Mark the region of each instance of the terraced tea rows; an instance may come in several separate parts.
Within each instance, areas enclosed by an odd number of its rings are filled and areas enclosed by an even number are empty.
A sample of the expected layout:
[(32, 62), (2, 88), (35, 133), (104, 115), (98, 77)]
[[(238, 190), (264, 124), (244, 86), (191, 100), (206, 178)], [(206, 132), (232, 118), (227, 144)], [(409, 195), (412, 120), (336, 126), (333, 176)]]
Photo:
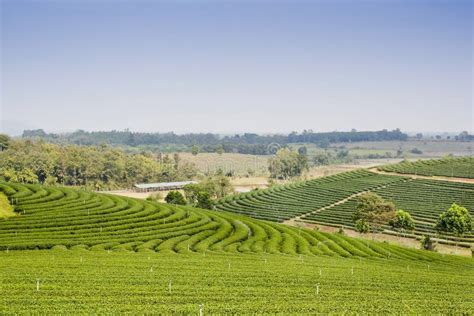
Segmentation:
[(185, 207), (179, 207), (114, 196), (103, 195), (63, 188), (59, 188), (3, 183), (0, 188), (14, 203), (19, 216), (0, 221), (0, 249), (9, 250), (66, 248), (70, 249), (113, 250), (190, 253), (196, 252), (263, 253), (370, 257), (393, 257), (430, 260), (433, 254), (386, 245), (382, 243), (364, 242), (339, 235), (321, 233), (253, 219), (225, 212), (206, 211)]
[(127, 314), (168, 315), (172, 314), (199, 315), (201, 306), (204, 315), (307, 314), (373, 314), (377, 315), (394, 314), (469, 314), (474, 308), (472, 294), (468, 289), (474, 287), (474, 266), (471, 259), (447, 256), (440, 262), (387, 259), (344, 258), (325, 256), (291, 256), (264, 254), (182, 254), (142, 252), (135, 253), (123, 252), (86, 251), (78, 249), (71, 251), (52, 250), (0, 252), (0, 314), (5, 315)]
[[(433, 228), (440, 214), (448, 209), (453, 202), (465, 206), (470, 210), (474, 210), (474, 185), (470, 184), (420, 179), (416, 179), (401, 183), (395, 183), (387, 187), (372, 190), (386, 199), (394, 202), (397, 208), (409, 211), (416, 223), (416, 227), (415, 234), (420, 235), (425, 234), (436, 235), (436, 231)], [(351, 199), (346, 202), (303, 217), (302, 220), (308, 222), (312, 222), (330, 225), (353, 227), (352, 214), (356, 207), (356, 199)], [(460, 239), (467, 242), (474, 242), (474, 235), (471, 233)], [(443, 237), (453, 240), (453, 237)]]
[(284, 186), (280, 186), (264, 190), (259, 190), (237, 195), (227, 197), (219, 201), (217, 205), (217, 209), (247, 215), (254, 218), (282, 222), (291, 218), (299, 216), (332, 204), (354, 194), (406, 180), (406, 178), (393, 176), (381, 175), (364, 170), (357, 170), (336, 175)]
[(379, 170), (390, 172), (405, 174), (411, 174), (427, 176), (441, 176), (450, 177), (469, 178), (474, 179), (474, 157), (461, 157), (459, 158), (448, 158), (433, 160), (422, 160), (414, 162), (403, 162), (396, 164), (378, 167)]

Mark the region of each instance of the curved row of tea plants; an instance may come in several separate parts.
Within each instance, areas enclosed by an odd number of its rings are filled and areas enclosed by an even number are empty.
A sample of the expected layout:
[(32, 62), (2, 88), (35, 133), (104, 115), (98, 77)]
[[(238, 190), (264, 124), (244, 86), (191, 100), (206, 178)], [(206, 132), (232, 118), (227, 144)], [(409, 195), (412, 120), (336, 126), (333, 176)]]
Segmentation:
[(392, 257), (430, 260), (434, 255), (430, 253), (393, 246), (387, 244), (363, 241), (335, 234), (327, 234), (254, 219), (221, 211), (208, 211), (187, 207), (181, 207), (122, 197), (98, 194), (66, 188), (0, 183), (0, 191), (4, 192), (13, 203), (19, 215), (8, 219), (0, 220), (0, 250), (49, 249), (82, 249), (114, 251), (192, 253), (216, 252), (221, 253), (261, 253), (341, 256), (346, 257)]
[(358, 170), (288, 185), (279, 186), (263, 190), (259, 190), (227, 197), (218, 201), (216, 207), (218, 209), (246, 215), (259, 219), (269, 220), (279, 222), (308, 213), (317, 209), (328, 206), (359, 192), (365, 191), (395, 183), (407, 180), (403, 177), (382, 175), (370, 172), (366, 170)]
[(400, 163), (378, 167), (378, 169), (382, 171), (406, 174), (411, 174), (427, 176), (441, 176), (450, 177), (469, 178), (474, 179), (474, 157), (460, 157), (456, 158), (448, 157), (447, 158), (432, 160), (420, 160), (413, 162), (404, 161)]

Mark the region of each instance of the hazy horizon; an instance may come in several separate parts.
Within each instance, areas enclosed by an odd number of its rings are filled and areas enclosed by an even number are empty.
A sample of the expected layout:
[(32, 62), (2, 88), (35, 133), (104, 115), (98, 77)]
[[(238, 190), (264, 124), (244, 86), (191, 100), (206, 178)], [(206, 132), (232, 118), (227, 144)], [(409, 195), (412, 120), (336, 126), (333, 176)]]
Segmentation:
[(286, 133), (311, 129), (318, 132), (329, 131), (400, 129), (405, 132), (474, 132), (472, 40), (473, 1), (274, 1), (198, 1), (192, 2), (150, 1), (124, 2), (94, 1), (1, 1), (1, 82), (0, 131), (15, 135), (23, 130), (41, 128), (50, 132), (71, 132), (75, 130), (130, 130), (148, 132), (208, 132), (227, 134), (246, 132), (265, 133)]

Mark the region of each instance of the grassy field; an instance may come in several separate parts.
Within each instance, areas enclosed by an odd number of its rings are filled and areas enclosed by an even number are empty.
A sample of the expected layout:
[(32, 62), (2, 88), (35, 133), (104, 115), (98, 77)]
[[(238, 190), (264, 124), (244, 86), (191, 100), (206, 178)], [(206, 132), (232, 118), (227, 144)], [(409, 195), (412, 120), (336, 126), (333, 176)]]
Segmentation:
[(268, 160), (269, 156), (250, 155), (234, 153), (224, 153), (220, 155), (216, 153), (200, 153), (197, 155), (193, 155), (190, 153), (179, 153), (181, 160), (195, 164), (198, 169), (201, 173), (213, 173), (220, 169), (226, 173), (232, 171), (238, 176), (248, 175), (250, 170), (251, 175), (268, 175)]
[[(473, 155), (474, 143), (470, 142), (462, 142), (442, 140), (422, 140), (418, 141), (412, 140), (408, 141), (390, 141), (368, 142), (340, 143), (331, 145), (331, 147), (343, 146), (350, 150), (369, 153), (374, 150), (377, 151), (384, 152), (388, 151), (394, 153), (399, 149), (403, 150), (403, 155), (409, 158), (434, 157), (443, 157), (450, 154), (457, 156)], [(418, 155), (409, 152), (416, 147), (424, 153)]]
[[(443, 157), (450, 154), (457, 156), (465, 156), (473, 154), (474, 146), (473, 142), (461, 142), (442, 140), (421, 140), (419, 141), (411, 140), (409, 141), (388, 141), (366, 142), (338, 143), (331, 144), (327, 151), (334, 154), (339, 150), (344, 149), (348, 150), (351, 156), (365, 156), (378, 154), (383, 155), (390, 153), (394, 158), (398, 150), (402, 150), (402, 157), (407, 158), (420, 158)], [(289, 144), (291, 148), (296, 149), (302, 146), (306, 146), (310, 158), (317, 154), (325, 153), (325, 150), (314, 144), (300, 143)], [(415, 154), (410, 151), (416, 148), (421, 150), (423, 154)]]
[(41, 251), (13, 251), (0, 253), (0, 292), (0, 314), (178, 314), (199, 315), (201, 304), (204, 315), (227, 314), (249, 315), (254, 314), (420, 314), (467, 314), (474, 310), (472, 295), (468, 289), (474, 287), (474, 265), (471, 259), (454, 258), (449, 256), (432, 261), (420, 260), (345, 258), (326, 256), (317, 257), (262, 254), (179, 254), (147, 252), (114, 252), (75, 250), (45, 250)]

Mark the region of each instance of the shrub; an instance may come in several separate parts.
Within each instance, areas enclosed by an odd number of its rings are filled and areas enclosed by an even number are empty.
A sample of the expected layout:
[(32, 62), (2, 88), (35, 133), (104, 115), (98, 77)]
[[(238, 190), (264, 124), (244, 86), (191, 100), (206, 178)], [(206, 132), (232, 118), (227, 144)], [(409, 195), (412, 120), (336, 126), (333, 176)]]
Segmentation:
[(421, 241), (421, 245), (422, 249), (430, 251), (436, 251), (436, 245), (434, 241), (430, 238), (431, 237), (426, 235), (422, 237)]
[(368, 222), (362, 219), (360, 219), (355, 222), (355, 229), (360, 233), (365, 234), (363, 233), (368, 233), (370, 230), (370, 226)]
[(168, 204), (185, 205), (186, 203), (186, 201), (183, 195), (178, 191), (170, 191), (165, 198), (165, 200)]

